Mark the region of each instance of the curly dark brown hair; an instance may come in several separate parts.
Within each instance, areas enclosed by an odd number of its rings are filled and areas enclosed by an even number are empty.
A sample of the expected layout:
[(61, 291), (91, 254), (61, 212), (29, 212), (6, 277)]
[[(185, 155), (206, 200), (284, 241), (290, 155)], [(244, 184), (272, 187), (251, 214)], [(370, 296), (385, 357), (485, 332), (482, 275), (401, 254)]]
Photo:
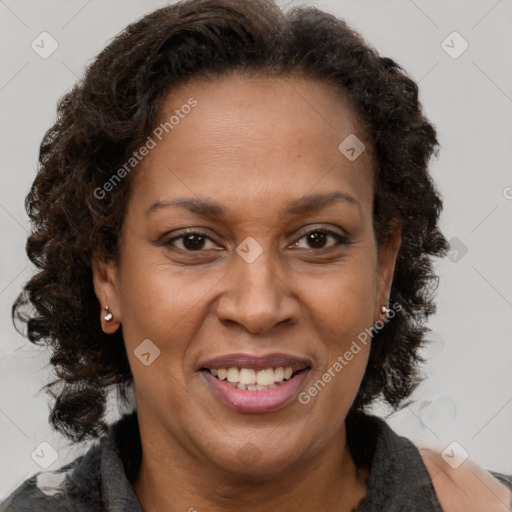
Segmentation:
[(415, 82), (390, 58), (382, 57), (342, 20), (315, 8), (302, 6), (285, 12), (270, 0), (188, 0), (154, 11), (128, 27), (103, 50), (87, 70), (84, 77), (59, 101), (57, 122), (46, 133), (40, 147), (40, 168), (24, 203), (33, 227), (26, 246), (27, 255), (39, 270), (25, 285), (12, 307), (13, 322), (21, 321), (31, 342), (49, 345), (56, 379), (46, 386), (54, 399), (50, 417), (51, 426), (76, 442), (99, 436), (107, 427), (105, 416), (108, 392), (116, 389), (126, 401), (133, 382), (123, 340), (122, 328), (112, 335), (103, 333), (99, 320), (100, 306), (93, 289), (91, 257), (95, 254), (118, 262), (118, 242), (129, 197), (132, 172), (102, 198), (95, 194), (144, 142), (155, 127), (162, 100), (173, 88), (189, 79), (222, 76), (235, 71), (271, 76), (300, 76), (331, 83), (349, 96), (368, 133), (374, 156), (374, 229), (378, 247), (387, 240), (393, 225), (401, 225), (402, 239), (389, 300), (403, 307), (374, 337), (361, 387), (349, 413), (362, 410), (376, 399), (382, 399), (397, 411), (421, 380), (418, 349), (426, 342), (426, 319), (436, 310), (432, 297), (438, 281), (433, 269), (433, 257), (446, 255), (447, 243), (437, 226), (442, 202), (428, 172), (429, 159), (438, 148), (435, 127), (424, 117)]

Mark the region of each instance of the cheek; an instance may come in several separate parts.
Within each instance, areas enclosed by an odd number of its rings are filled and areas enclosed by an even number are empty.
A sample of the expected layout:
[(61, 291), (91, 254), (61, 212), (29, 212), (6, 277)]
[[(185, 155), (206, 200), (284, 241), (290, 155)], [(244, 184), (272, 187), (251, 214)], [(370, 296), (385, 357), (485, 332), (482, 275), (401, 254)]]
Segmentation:
[[(149, 386), (155, 376), (155, 386), (162, 387), (155, 375), (162, 372), (169, 373), (169, 382), (181, 386), (185, 385), (184, 365), (187, 361), (187, 351), (196, 339), (200, 338), (209, 296), (226, 272), (217, 272), (211, 269), (188, 268), (172, 265), (162, 256), (153, 251), (131, 250), (123, 261), (120, 277), (120, 293), (122, 316), (123, 335), (134, 378), (139, 385)], [(143, 366), (135, 354), (142, 341), (150, 339), (160, 352), (158, 358), (148, 367)]]
[[(183, 367), (187, 354), (187, 349), (196, 336), (201, 324), (198, 318), (201, 309), (200, 304), (210, 286), (205, 285), (211, 278), (193, 279), (180, 269), (172, 268), (163, 261), (151, 262), (146, 258), (135, 258), (126, 261), (121, 297), (123, 336), (135, 384), (136, 395), (140, 402), (156, 405), (155, 401), (171, 404), (174, 410), (179, 411), (187, 405), (183, 393), (175, 391), (185, 389), (186, 381)], [(148, 358), (140, 355), (149, 352), (150, 364), (146, 365)], [(143, 340), (151, 340), (144, 342), (148, 348), (141, 350)]]
[(201, 272), (200, 270), (172, 265), (160, 254), (155, 251), (141, 251), (133, 250), (127, 256), (123, 262), (120, 281), (121, 285), (120, 290), (123, 325), (128, 325), (132, 327), (131, 331), (143, 336), (147, 336), (151, 333), (159, 338), (180, 327), (186, 317), (193, 315), (196, 307), (206, 297), (208, 290), (216, 283), (212, 272)]
[(329, 417), (329, 428), (336, 429), (344, 418), (358, 391), (367, 365), (371, 343), (370, 329), (373, 324), (373, 279), (369, 279), (367, 274), (352, 273), (344, 277), (338, 276), (338, 279), (327, 280), (322, 294), (317, 290), (315, 304), (316, 312), (314, 320), (316, 333), (320, 343), (316, 346), (320, 364), (312, 376), (312, 382), (301, 396), (303, 403), (310, 402), (314, 408)]
[(309, 303), (314, 311), (314, 317), (318, 318), (321, 324), (328, 326), (337, 337), (340, 343), (346, 342), (347, 337), (357, 336), (361, 330), (372, 325), (373, 321), (375, 296), (374, 270), (370, 262), (365, 262), (363, 257), (359, 258), (355, 256), (352, 260), (353, 264), (342, 265), (332, 273), (319, 278), (312, 277), (305, 285), (309, 290)]
[(349, 259), (329, 276), (311, 278), (308, 287), (310, 291), (308, 302), (309, 313), (319, 340), (316, 353), (320, 363), (314, 377), (314, 386), (305, 392), (310, 396), (322, 393), (322, 398), (318, 400), (317, 407), (330, 409), (333, 403), (341, 405), (341, 412), (349, 407), (356, 395), (366, 368), (371, 342), (370, 329), (373, 324), (375, 288), (373, 263), (366, 250)]

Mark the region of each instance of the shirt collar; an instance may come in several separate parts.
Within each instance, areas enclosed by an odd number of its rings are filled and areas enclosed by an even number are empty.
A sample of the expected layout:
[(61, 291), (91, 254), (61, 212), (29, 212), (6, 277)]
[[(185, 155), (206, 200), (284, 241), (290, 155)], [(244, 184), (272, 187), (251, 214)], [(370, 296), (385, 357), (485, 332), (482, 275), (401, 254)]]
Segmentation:
[[(375, 512), (388, 509), (392, 510), (399, 506), (415, 506), (414, 510), (423, 510), (431, 512), (443, 512), (434, 490), (431, 479), (422, 461), (419, 451), (407, 438), (397, 435), (381, 418), (361, 413), (353, 413), (347, 419), (347, 442), (356, 465), (368, 467), (371, 472), (367, 484), (367, 494), (358, 507), (362, 512)], [(144, 512), (131, 485), (140, 466), (141, 454), (140, 432), (135, 412), (125, 416), (113, 426), (110, 435), (101, 439), (101, 484), (105, 510), (109, 512)]]

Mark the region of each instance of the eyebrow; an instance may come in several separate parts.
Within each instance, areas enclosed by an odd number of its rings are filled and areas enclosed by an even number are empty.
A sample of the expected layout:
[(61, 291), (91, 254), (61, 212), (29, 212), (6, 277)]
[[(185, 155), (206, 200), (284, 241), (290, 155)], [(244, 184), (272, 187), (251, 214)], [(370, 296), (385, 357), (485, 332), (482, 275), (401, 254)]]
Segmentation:
[[(289, 202), (284, 212), (285, 214), (294, 215), (304, 214), (318, 211), (328, 207), (337, 202), (341, 202), (359, 206), (359, 202), (352, 196), (344, 192), (336, 191), (329, 193), (308, 195)], [(218, 202), (211, 200), (192, 198), (179, 197), (171, 200), (158, 200), (149, 207), (145, 214), (146, 217), (158, 209), (175, 206), (184, 208), (196, 214), (203, 216), (224, 218), (228, 216), (228, 211)]]

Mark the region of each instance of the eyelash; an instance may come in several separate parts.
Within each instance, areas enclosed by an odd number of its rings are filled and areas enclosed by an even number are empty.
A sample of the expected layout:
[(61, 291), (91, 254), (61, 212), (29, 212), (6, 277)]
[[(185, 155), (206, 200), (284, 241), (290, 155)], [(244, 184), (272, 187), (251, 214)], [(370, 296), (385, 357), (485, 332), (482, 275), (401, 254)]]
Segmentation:
[[(341, 246), (347, 246), (351, 244), (350, 239), (346, 236), (327, 229), (321, 229), (317, 228), (304, 233), (301, 237), (296, 240), (293, 244), (297, 244), (299, 241), (312, 234), (316, 234), (321, 233), (333, 237), (338, 243), (322, 248), (318, 249), (313, 248), (309, 249), (303, 249), (303, 250), (315, 252), (322, 252), (324, 253), (329, 252)], [(204, 233), (194, 231), (190, 231), (174, 237), (164, 242), (163, 245), (167, 247), (172, 246), (175, 241), (182, 239), (188, 236), (195, 235), (205, 238), (215, 243), (209, 236)], [(199, 254), (205, 251), (205, 249), (199, 249), (197, 251), (179, 248), (175, 248), (180, 251), (190, 253), (197, 253)]]

